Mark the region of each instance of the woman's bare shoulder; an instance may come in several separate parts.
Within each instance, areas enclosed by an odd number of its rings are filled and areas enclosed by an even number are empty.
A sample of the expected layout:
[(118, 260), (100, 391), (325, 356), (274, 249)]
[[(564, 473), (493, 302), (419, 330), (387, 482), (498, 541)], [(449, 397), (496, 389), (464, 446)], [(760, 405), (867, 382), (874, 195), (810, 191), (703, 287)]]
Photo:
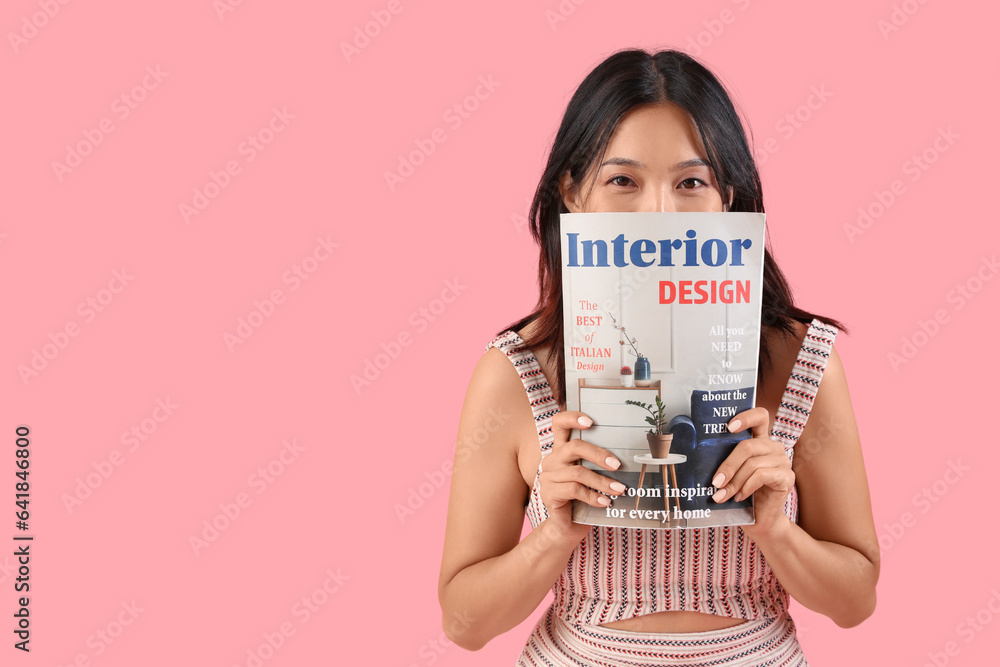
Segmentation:
[(478, 380), (487, 387), (496, 390), (509, 392), (521, 386), (520, 379), (515, 367), (504, 351), (497, 347), (490, 347), (478, 360), (472, 374), (473, 380)]
[(524, 394), (523, 384), (515, 367), (504, 351), (495, 346), (490, 346), (479, 359), (473, 371), (466, 397), (467, 406), (470, 399), (490, 403), (495, 403), (499, 401), (504, 403), (511, 402)]
[(473, 442), (481, 442), (486, 435), (495, 443), (502, 443), (507, 453), (516, 457), (519, 446), (525, 435), (534, 433), (533, 414), (519, 372), (504, 351), (492, 345), (479, 359), (473, 371), (465, 397), (460, 426), (460, 433)]

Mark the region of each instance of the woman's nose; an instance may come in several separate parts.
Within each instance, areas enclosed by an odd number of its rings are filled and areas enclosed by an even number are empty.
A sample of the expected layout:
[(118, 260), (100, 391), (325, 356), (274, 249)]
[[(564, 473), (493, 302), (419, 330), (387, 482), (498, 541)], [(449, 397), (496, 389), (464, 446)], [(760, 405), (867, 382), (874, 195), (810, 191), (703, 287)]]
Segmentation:
[(648, 187), (643, 198), (643, 204), (642, 211), (647, 212), (674, 212), (677, 210), (673, 196), (673, 191), (669, 184), (664, 184), (653, 187)]

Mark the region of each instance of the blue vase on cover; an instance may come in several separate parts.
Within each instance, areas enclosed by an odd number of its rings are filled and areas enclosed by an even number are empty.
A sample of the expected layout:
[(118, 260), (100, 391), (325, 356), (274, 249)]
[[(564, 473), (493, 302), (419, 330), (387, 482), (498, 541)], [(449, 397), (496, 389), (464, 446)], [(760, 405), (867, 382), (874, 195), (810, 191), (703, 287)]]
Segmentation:
[(651, 385), (651, 369), (649, 359), (643, 356), (639, 356), (636, 360), (634, 368), (634, 378), (636, 386), (645, 387)]

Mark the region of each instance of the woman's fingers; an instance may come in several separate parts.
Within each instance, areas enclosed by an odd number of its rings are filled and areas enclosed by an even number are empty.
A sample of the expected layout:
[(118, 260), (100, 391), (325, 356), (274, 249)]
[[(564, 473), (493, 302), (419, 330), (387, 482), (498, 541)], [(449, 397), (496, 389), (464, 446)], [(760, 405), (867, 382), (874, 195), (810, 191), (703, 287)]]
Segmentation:
[(553, 450), (543, 461), (543, 467), (547, 460), (555, 456), (556, 458), (549, 462), (549, 465), (559, 463), (563, 464), (582, 459), (587, 460), (607, 470), (617, 470), (621, 465), (619, 460), (608, 450), (579, 439), (570, 440), (570, 436), (573, 429), (585, 430), (593, 425), (593, 421), (586, 415), (580, 412), (560, 412), (553, 416), (552, 423), (554, 441)]
[(729, 422), (729, 431), (734, 432), (750, 429), (753, 437), (740, 442), (718, 468), (712, 482), (717, 490), (713, 497), (716, 502), (723, 502), (731, 498), (743, 501), (763, 486), (767, 486), (778, 491), (784, 490), (789, 491), (794, 483), (794, 473), (780, 443), (770, 440), (769, 435), (770, 420), (768, 410), (758, 407), (738, 414)]
[[(624, 486), (595, 473), (595, 476), (605, 481), (578, 481), (558, 483), (560, 488), (557, 494), (566, 500), (578, 500), (595, 507), (609, 507), (613, 498), (619, 496), (624, 490)], [(611, 484), (618, 484), (622, 487), (620, 491), (611, 488)]]
[(750, 441), (740, 441), (728, 458), (721, 464), (713, 478), (712, 485), (718, 489), (722, 487), (731, 481), (737, 470), (748, 457), (761, 453), (760, 447), (752, 451), (748, 451), (746, 444), (760, 438), (770, 442), (768, 437), (769, 417), (768, 411), (764, 408), (757, 407), (737, 414), (728, 424), (729, 431), (734, 433), (751, 428), (752, 437)]
[(577, 429), (584, 430), (590, 427), (593, 423), (590, 417), (581, 412), (571, 412), (561, 411), (552, 416), (551, 424), (553, 432), (554, 444), (565, 443), (571, 439), (572, 430)]
[[(540, 484), (544, 503), (548, 506), (558, 507), (573, 499), (577, 499), (596, 507), (608, 507), (611, 503), (611, 498), (622, 495), (627, 489), (624, 484), (577, 464), (567, 464), (546, 466), (543, 460), (543, 469), (541, 473)], [(553, 458), (553, 453), (545, 458)]]
[(574, 497), (592, 504), (597, 503), (603, 506), (609, 506), (597, 497), (591, 497), (593, 493), (602, 492), (607, 496), (618, 496), (626, 491), (625, 485), (610, 478), (600, 474), (581, 465), (564, 465), (548, 470), (543, 470), (542, 486), (549, 485), (554, 493), (558, 493), (555, 485), (560, 485), (564, 497)]
[(783, 453), (764, 454), (747, 459), (735, 474), (732, 480), (721, 489), (725, 494), (720, 501), (732, 498), (739, 500), (746, 499), (762, 486), (767, 486), (777, 491), (790, 491), (794, 478), (790, 463)]
[[(758, 467), (765, 464), (766, 457), (778, 455), (777, 445), (780, 449), (780, 444), (755, 438), (740, 441), (719, 467), (711, 484), (718, 490), (712, 499), (729, 498), (734, 491), (741, 487), (749, 475)], [(782, 461), (777, 458), (771, 458), (766, 460), (768, 465), (779, 465)], [(780, 456), (787, 464), (787, 459), (782, 452)], [(723, 491), (727, 492), (722, 496), (718, 495)]]
[(621, 462), (608, 450), (579, 439), (570, 439), (573, 429), (585, 430), (593, 424), (589, 417), (579, 412), (560, 412), (553, 416), (552, 423), (554, 441), (552, 451), (542, 459), (541, 486), (544, 504), (551, 507), (559, 507), (575, 499), (596, 507), (608, 507), (612, 497), (620, 495), (626, 491), (625, 485), (578, 464), (583, 459), (607, 470), (618, 470)]
[(770, 422), (770, 417), (766, 408), (760, 407), (756, 407), (733, 416), (728, 425), (730, 432), (735, 433), (743, 430), (750, 429), (753, 438), (767, 438), (769, 434)]
[(777, 492), (789, 493), (794, 485), (795, 475), (790, 466), (786, 467), (759, 467), (747, 478), (734, 496), (737, 501), (741, 501), (749, 497), (760, 488), (765, 487)]

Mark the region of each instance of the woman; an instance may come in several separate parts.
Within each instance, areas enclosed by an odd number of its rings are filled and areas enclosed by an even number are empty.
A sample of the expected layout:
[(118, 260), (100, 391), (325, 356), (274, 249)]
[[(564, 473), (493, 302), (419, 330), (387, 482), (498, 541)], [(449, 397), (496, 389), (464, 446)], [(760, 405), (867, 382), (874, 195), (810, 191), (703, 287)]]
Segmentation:
[[(517, 664), (806, 665), (788, 612), (788, 595), (844, 627), (855, 626), (873, 613), (880, 560), (859, 439), (841, 361), (831, 346), (839, 324), (794, 307), (786, 281), (768, 252), (765, 256), (760, 374), (756, 407), (732, 418), (730, 431), (751, 430), (752, 438), (741, 441), (715, 474), (716, 502), (754, 496), (756, 524), (735, 528), (644, 530), (591, 527), (571, 521), (571, 500), (605, 508), (625, 487), (577, 463), (585, 459), (609, 471), (620, 465), (608, 451), (586, 442), (587, 415), (565, 411), (558, 219), (561, 212), (640, 211), (764, 211), (760, 181), (740, 120), (724, 88), (707, 69), (683, 53), (629, 50), (612, 55), (585, 79), (568, 106), (531, 208), (532, 231), (541, 247), (538, 308), (492, 341), (473, 373), (460, 421), (439, 590), (446, 633), (458, 645), (474, 651), (527, 618), (551, 588), (556, 598), (529, 638)], [(789, 418), (786, 387), (805, 355), (812, 355), (806, 409)], [(534, 530), (521, 540), (523, 512), (527, 511)], [(572, 429), (581, 429), (582, 439), (570, 439)]]

